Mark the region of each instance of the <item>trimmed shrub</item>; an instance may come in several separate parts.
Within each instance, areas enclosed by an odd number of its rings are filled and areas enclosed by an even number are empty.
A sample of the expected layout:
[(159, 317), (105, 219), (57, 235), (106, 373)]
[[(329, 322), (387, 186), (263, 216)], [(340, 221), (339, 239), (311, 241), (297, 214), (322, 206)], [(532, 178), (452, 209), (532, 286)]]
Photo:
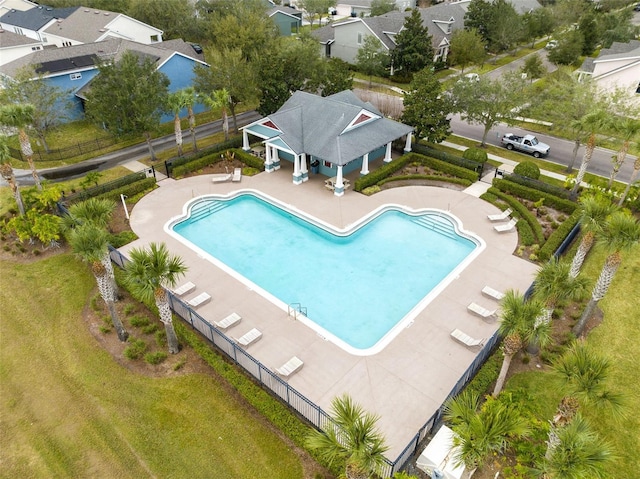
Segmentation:
[(462, 157), (465, 159), (473, 161), (480, 163), (484, 163), (488, 160), (488, 156), (486, 151), (480, 148), (470, 147), (465, 150)]
[(477, 162), (447, 153), (447, 152), (435, 149), (421, 143), (415, 143), (412, 145), (412, 149), (415, 153), (434, 158), (468, 169), (475, 171), (479, 166)]
[(190, 155), (186, 155), (182, 157), (178, 157), (167, 160), (167, 164), (171, 165), (172, 169), (173, 169), (204, 157), (206, 157), (219, 152), (236, 148), (240, 148), (242, 145), (242, 136), (238, 136), (233, 138), (232, 138), (225, 142), (214, 145), (209, 148), (201, 150), (196, 153)]
[(429, 175), (411, 174), (413, 175), (400, 176), (396, 176), (384, 179), (377, 184), (380, 185), (397, 181), (410, 180), (422, 180), (444, 182), (461, 185), (466, 187), (470, 186), (473, 182), (472, 181), (460, 178), (454, 178), (442, 176), (434, 175)]
[(144, 355), (144, 360), (149, 364), (156, 365), (162, 363), (167, 357), (167, 353), (166, 353), (162, 351), (157, 351), (159, 352), (148, 353)]
[(136, 360), (141, 358), (146, 350), (147, 344), (143, 340), (130, 337), (128, 341), (129, 345), (125, 348), (124, 353), (125, 357), (131, 360)]
[[(542, 228), (537, 219), (530, 211), (515, 198), (502, 192), (494, 187), (490, 187), (487, 192), (495, 196), (510, 206), (514, 211), (523, 221), (518, 221), (516, 226), (520, 236), (521, 243), (526, 246), (529, 246), (536, 243), (540, 244), (544, 244), (544, 234)], [(480, 197), (486, 199), (485, 194)]]
[(568, 214), (573, 213), (578, 206), (575, 202), (565, 199), (531, 188), (527, 187), (506, 179), (495, 178), (492, 183), (495, 188), (505, 193), (532, 201), (536, 202), (543, 198), (545, 205)]
[(109, 242), (114, 248), (119, 248), (139, 238), (137, 236), (133, 231), (122, 231), (121, 233), (115, 234), (110, 235)]
[(114, 201), (120, 201), (120, 195), (122, 194), (131, 198), (136, 195), (150, 190), (154, 189), (156, 182), (155, 178), (151, 177), (132, 184), (95, 196), (98, 198), (103, 198), (110, 199)]
[(380, 181), (390, 176), (394, 173), (402, 168), (412, 160), (412, 154), (408, 154), (402, 156), (399, 158), (383, 165), (379, 168), (370, 172), (370, 173), (357, 179), (354, 183), (354, 190), (358, 192), (362, 191), (365, 188), (375, 185)]
[(575, 226), (580, 221), (580, 210), (576, 208), (576, 211), (565, 220), (549, 237), (546, 242), (541, 248), (538, 254), (539, 261), (547, 261), (556, 251)]
[(249, 153), (237, 148), (233, 149), (226, 148), (226, 149), (213, 152), (188, 162), (184, 163), (178, 166), (173, 165), (172, 174), (175, 177), (181, 177), (189, 173), (199, 170), (223, 160), (220, 151), (229, 151), (234, 153), (234, 157), (248, 166), (262, 171), (264, 167), (262, 160)]
[(561, 187), (538, 180), (514, 174), (508, 174), (504, 178), (512, 182), (517, 183), (530, 188), (544, 192), (557, 197), (572, 200), (572, 195), (571, 191)]
[(540, 176), (540, 170), (538, 166), (534, 163), (530, 161), (525, 161), (518, 163), (515, 167), (513, 171), (514, 174), (538, 180)]

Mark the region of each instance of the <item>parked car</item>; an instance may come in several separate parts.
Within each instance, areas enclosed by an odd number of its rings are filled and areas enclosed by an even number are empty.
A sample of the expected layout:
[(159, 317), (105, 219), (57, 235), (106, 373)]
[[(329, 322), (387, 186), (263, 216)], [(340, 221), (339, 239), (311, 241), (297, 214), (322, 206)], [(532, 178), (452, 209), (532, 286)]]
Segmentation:
[(640, 11), (640, 3), (637, 3), (634, 7), (634, 11)]
[(557, 47), (558, 45), (558, 41), (556, 40), (551, 40), (545, 45), (545, 49), (550, 50), (551, 50)]

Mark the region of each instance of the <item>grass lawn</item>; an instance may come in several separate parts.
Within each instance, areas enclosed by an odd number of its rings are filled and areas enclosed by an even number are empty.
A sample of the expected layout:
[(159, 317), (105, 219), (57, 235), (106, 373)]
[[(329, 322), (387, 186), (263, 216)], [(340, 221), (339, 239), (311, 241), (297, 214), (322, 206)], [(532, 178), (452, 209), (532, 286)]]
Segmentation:
[(296, 454), (265, 424), (252, 418), (211, 375), (195, 374), (166, 378), (152, 378), (135, 374), (117, 364), (98, 344), (83, 321), (82, 313), (95, 283), (86, 266), (66, 254), (28, 264), (0, 261), (0, 302), (2, 309), (0, 328), (0, 380), (2, 384), (0, 399), (0, 448), (3, 452), (0, 464), (0, 477), (58, 478), (97, 477), (140, 478), (302, 478), (302, 466)]
[[(637, 291), (640, 275), (640, 245), (630, 254), (626, 254), (605, 298), (599, 304), (604, 313), (604, 321), (588, 335), (587, 342), (596, 351), (609, 359), (613, 365), (608, 383), (611, 390), (624, 394), (625, 402), (624, 418), (618, 419), (606, 412), (599, 412), (592, 408), (582, 408), (581, 410), (602, 437), (612, 445), (616, 458), (607, 469), (606, 477), (621, 479), (637, 479), (640, 466), (640, 399), (640, 370), (637, 359), (638, 345), (640, 341), (640, 323), (638, 319), (640, 308), (640, 298)], [(550, 375), (542, 372), (526, 372), (513, 377), (506, 387), (525, 387), (545, 408), (545, 420), (550, 419), (562, 395), (554, 390)], [(605, 259), (605, 253), (598, 252), (589, 256), (582, 274), (586, 273), (594, 282), (599, 274)]]

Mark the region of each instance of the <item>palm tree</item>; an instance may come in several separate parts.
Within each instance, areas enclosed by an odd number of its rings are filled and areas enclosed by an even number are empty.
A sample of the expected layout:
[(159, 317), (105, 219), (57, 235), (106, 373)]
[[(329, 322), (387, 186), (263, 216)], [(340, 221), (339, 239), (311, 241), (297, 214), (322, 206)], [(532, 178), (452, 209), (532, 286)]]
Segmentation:
[(600, 275), (593, 289), (591, 298), (580, 319), (573, 329), (574, 334), (579, 337), (582, 333), (597, 304), (605, 295), (617, 270), (621, 263), (622, 252), (632, 250), (640, 241), (640, 223), (627, 211), (617, 211), (608, 218), (604, 227), (598, 235), (597, 244), (610, 252), (606, 259)]
[(165, 287), (175, 287), (179, 278), (188, 270), (181, 259), (177, 256), (171, 256), (165, 244), (150, 243), (149, 249), (135, 248), (130, 251), (130, 260), (125, 267), (125, 280), (133, 293), (144, 301), (154, 300), (159, 312), (161, 322), (164, 324), (170, 354), (177, 354), (179, 350), (179, 343), (172, 322), (172, 313), (167, 292)]
[(589, 136), (586, 144), (582, 162), (576, 177), (576, 182), (571, 192), (575, 194), (580, 186), (585, 174), (596, 146), (596, 133), (607, 124), (608, 118), (607, 113), (603, 110), (598, 109), (589, 113), (579, 120), (583, 128), (583, 130), (588, 132)]
[(332, 402), (332, 415), (333, 421), (328, 423), (325, 432), (313, 429), (307, 438), (306, 444), (310, 449), (318, 451), (319, 455), (330, 464), (337, 460), (346, 460), (346, 474), (347, 479), (368, 479), (372, 474), (379, 473), (382, 467), (386, 465), (384, 454), (388, 449), (384, 442), (384, 436), (376, 429), (377, 416), (367, 412), (359, 405), (355, 403), (347, 394), (334, 398)]
[(587, 290), (588, 279), (581, 277), (574, 277), (568, 274), (571, 266), (569, 263), (560, 261), (556, 258), (552, 258), (539, 269), (536, 276), (534, 286), (534, 295), (544, 302), (544, 311), (542, 320), (546, 322), (551, 321), (552, 314), (557, 305), (565, 301), (579, 300), (584, 296)]
[(603, 479), (607, 477), (603, 467), (612, 459), (610, 446), (592, 431), (588, 422), (578, 413), (567, 426), (557, 431), (557, 444), (545, 459), (541, 468), (546, 479), (573, 479), (594, 478)]
[(17, 205), (19, 213), (22, 217), (25, 213), (25, 209), (20, 190), (19, 190), (12, 167), (10, 163), (10, 153), (6, 136), (0, 135), (0, 174), (9, 185)]
[(105, 229), (91, 223), (86, 223), (69, 231), (67, 237), (70, 245), (74, 253), (90, 265), (93, 274), (96, 280), (100, 294), (108, 307), (114, 327), (120, 340), (125, 342), (129, 336), (118, 316), (114, 306), (115, 296), (112, 282), (105, 264), (111, 264), (108, 247), (108, 234)]
[(627, 197), (631, 187), (640, 173), (640, 156), (635, 160), (632, 174), (618, 203), (618, 206), (622, 206), (624, 202)]
[(620, 117), (613, 123), (613, 127), (616, 132), (619, 133), (623, 141), (623, 143), (620, 149), (614, 158), (613, 167), (608, 184), (608, 188), (611, 188), (616, 177), (626, 158), (630, 145), (634, 138), (637, 138), (640, 133), (640, 120), (626, 117)]
[(192, 140), (193, 149), (194, 153), (198, 151), (195, 128), (196, 124), (196, 120), (193, 108), (197, 101), (196, 93), (194, 87), (188, 87), (183, 90), (185, 97), (185, 105), (187, 108), (188, 114), (190, 135)]
[(454, 433), (453, 445), (457, 447), (457, 454), (454, 458), (457, 464), (463, 464), (470, 469), (482, 466), (491, 455), (504, 453), (510, 438), (527, 436), (530, 432), (528, 421), (520, 415), (518, 409), (493, 398), (488, 398), (479, 411), (479, 395), (474, 392), (464, 391), (463, 393), (448, 402), (445, 407), (445, 419), (450, 422)]
[(601, 229), (607, 217), (615, 211), (615, 206), (611, 204), (608, 198), (601, 195), (591, 195), (580, 198), (581, 208), (580, 224), (583, 232), (581, 242), (573, 258), (569, 274), (573, 278), (577, 277), (584, 261), (594, 242), (596, 233)]
[(26, 128), (33, 123), (35, 108), (32, 104), (8, 104), (1, 107), (0, 112), (0, 124), (15, 128), (17, 129), (22, 153), (26, 159), (32, 172), (33, 177), (38, 190), (42, 190), (42, 186), (33, 159), (33, 152), (28, 134), (26, 132)]
[(182, 132), (180, 116), (181, 110), (187, 106), (187, 102), (188, 100), (184, 90), (179, 90), (172, 93), (167, 96), (166, 107), (170, 112), (174, 114), (174, 129), (175, 139), (178, 151), (178, 155), (182, 156), (183, 152), (182, 145), (183, 144), (182, 137)]
[(560, 431), (567, 426), (576, 418), (580, 405), (590, 405), (599, 410), (608, 408), (610, 412), (617, 413), (621, 411), (622, 399), (620, 395), (609, 390), (606, 385), (611, 365), (609, 360), (592, 352), (583, 341), (576, 341), (553, 365), (553, 374), (559, 382), (564, 395), (551, 422), (551, 426), (547, 443), (547, 451), (545, 457), (549, 460), (555, 453), (555, 449), (559, 446)]
[(219, 90), (215, 90), (211, 96), (206, 95), (203, 97), (205, 103), (209, 108), (214, 109), (221, 108), (222, 123), (225, 141), (227, 141), (229, 137), (229, 127), (227, 110), (231, 99), (228, 91), (224, 88)]
[(546, 345), (550, 340), (550, 324), (536, 320), (543, 314), (543, 303), (536, 299), (526, 300), (524, 296), (515, 290), (507, 290), (501, 302), (500, 322), (498, 332), (503, 337), (502, 346), (504, 357), (503, 362), (493, 393), (494, 398), (498, 395), (502, 389), (513, 357), (526, 345), (533, 342), (541, 346)]

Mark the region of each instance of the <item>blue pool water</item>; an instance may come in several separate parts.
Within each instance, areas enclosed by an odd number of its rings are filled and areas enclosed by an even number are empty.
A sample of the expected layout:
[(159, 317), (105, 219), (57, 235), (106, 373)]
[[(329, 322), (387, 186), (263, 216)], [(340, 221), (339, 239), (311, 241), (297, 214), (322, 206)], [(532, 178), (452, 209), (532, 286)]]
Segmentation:
[(281, 306), (299, 302), (306, 310), (308, 319), (353, 352), (370, 350), (424, 300), (445, 278), (451, 280), (452, 272), (480, 246), (478, 240), (460, 236), (445, 213), (432, 211), (415, 215), (393, 208), (382, 211), (353, 231), (330, 231), (311, 218), (306, 219), (251, 194), (245, 193), (230, 199), (203, 198), (190, 205), (189, 217), (172, 225), (174, 232), (282, 302)]

